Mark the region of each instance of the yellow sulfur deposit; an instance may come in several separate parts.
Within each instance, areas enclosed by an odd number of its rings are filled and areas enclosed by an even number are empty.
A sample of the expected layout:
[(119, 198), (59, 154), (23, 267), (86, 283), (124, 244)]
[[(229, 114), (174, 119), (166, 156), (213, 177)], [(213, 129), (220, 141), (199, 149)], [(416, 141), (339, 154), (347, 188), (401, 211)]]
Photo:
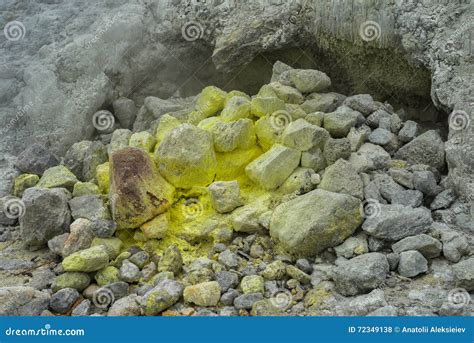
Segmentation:
[[(143, 132), (133, 134), (130, 145), (136, 147), (119, 150), (110, 156), (110, 163), (104, 163), (97, 168), (97, 182), (102, 193), (109, 190), (109, 177), (112, 182), (109, 197), (114, 219), (118, 224), (116, 235), (122, 240), (124, 248), (135, 245), (159, 254), (171, 245), (176, 245), (182, 253), (185, 262), (207, 255), (215, 237), (228, 237), (227, 231), (237, 224), (239, 231), (242, 227), (258, 229), (260, 225), (258, 217), (277, 205), (284, 194), (276, 187), (299, 165), (299, 151), (292, 154), (290, 166), (278, 166), (279, 161), (285, 161), (285, 153), (293, 151), (278, 145), (284, 126), (276, 128), (270, 115), (285, 108), (285, 103), (276, 97), (271, 88), (262, 88), (260, 97), (252, 98), (240, 91), (225, 92), (214, 86), (210, 86), (203, 89), (197, 100), (194, 110), (189, 112), (187, 121), (180, 120), (168, 114), (163, 115), (153, 135)], [(217, 181), (237, 181), (231, 184), (238, 187), (242, 203), (236, 203), (238, 208), (224, 214), (218, 213), (213, 207), (219, 199), (211, 199), (208, 186)], [(264, 198), (268, 200), (264, 208), (256, 203)], [(154, 151), (148, 154), (155, 143)], [(248, 169), (248, 165), (253, 165), (252, 170)], [(258, 207), (257, 212), (251, 210)]]

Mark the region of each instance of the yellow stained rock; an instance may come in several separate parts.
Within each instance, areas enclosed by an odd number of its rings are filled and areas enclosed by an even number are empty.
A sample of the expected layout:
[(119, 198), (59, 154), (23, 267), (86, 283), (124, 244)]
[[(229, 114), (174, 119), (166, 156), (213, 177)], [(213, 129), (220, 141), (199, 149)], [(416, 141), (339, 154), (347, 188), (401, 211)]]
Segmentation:
[(251, 102), (251, 113), (258, 117), (262, 117), (266, 115), (270, 115), (275, 112), (281, 110), (285, 110), (285, 102), (276, 97), (254, 97)]
[(225, 100), (225, 106), (227, 103), (231, 98), (236, 96), (243, 97), (250, 101), (251, 100), (250, 96), (249, 96), (245, 93), (241, 91), (235, 90), (231, 90), (233, 91), (228, 92)]
[(206, 131), (189, 124), (183, 124), (170, 132), (165, 138), (155, 153), (155, 158), (160, 172), (166, 179), (169, 182), (178, 188), (190, 188), (194, 186), (204, 186), (210, 184), (213, 180), (216, 174), (217, 162), (213, 146), (212, 135)]
[(109, 162), (105, 162), (105, 163), (98, 165), (96, 169), (96, 177), (98, 185), (100, 192), (104, 194), (109, 194), (110, 176)]
[(129, 141), (129, 146), (133, 147), (140, 148), (148, 152), (154, 151), (153, 150), (153, 149), (156, 143), (156, 139), (153, 135), (146, 131), (141, 131), (143, 132), (137, 132), (132, 134)]
[(169, 227), (170, 223), (169, 213), (167, 212), (157, 216), (151, 220), (143, 224), (140, 228), (144, 236), (148, 239), (160, 239), (164, 237)]
[(203, 119), (210, 116), (214, 115), (223, 109), (227, 94), (226, 92), (214, 86), (208, 86), (203, 89), (197, 101), (196, 106), (196, 110), (197, 110), (203, 113), (204, 117)]
[(231, 152), (223, 153), (216, 153), (217, 161), (217, 167), (216, 180), (223, 181), (229, 181), (234, 180), (245, 174), (244, 173), (245, 167), (252, 161), (262, 154), (264, 152), (256, 145), (255, 145), (249, 149), (237, 149)]
[(249, 100), (245, 97), (237, 96), (233, 96), (235, 97), (230, 98), (222, 111), (221, 116), (222, 120), (228, 122), (235, 121), (241, 119), (249, 118), (251, 113), (251, 104)]
[(172, 131), (175, 128), (182, 124), (181, 123), (178, 119), (168, 114), (164, 114), (164, 115), (160, 117), (160, 120), (155, 133), (156, 145), (156, 150), (168, 133)]
[(262, 148), (265, 151), (269, 150), (275, 143), (279, 142), (280, 135), (283, 131), (277, 127), (271, 117), (265, 116), (256, 121), (255, 126), (256, 135), (258, 140), (258, 143)]
[(157, 215), (166, 211), (170, 206), (173, 200), (174, 187), (167, 183), (158, 172), (153, 162), (148, 154), (141, 149), (128, 147), (115, 152), (110, 156), (110, 181), (111, 179), (109, 198), (113, 217), (119, 228), (136, 228), (148, 221)]

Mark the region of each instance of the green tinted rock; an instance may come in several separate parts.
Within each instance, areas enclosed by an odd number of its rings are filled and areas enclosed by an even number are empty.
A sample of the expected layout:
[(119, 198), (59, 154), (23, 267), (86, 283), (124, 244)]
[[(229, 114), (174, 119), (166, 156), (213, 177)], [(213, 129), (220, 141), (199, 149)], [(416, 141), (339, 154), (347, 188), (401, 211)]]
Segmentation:
[(95, 237), (92, 241), (91, 247), (98, 246), (103, 246), (105, 247), (108, 254), (110, 260), (112, 260), (116, 258), (120, 253), (120, 251), (122, 247), (122, 242), (119, 238), (115, 237), (107, 238), (103, 238)]
[(75, 175), (71, 172), (65, 167), (61, 165), (47, 169), (42, 176), (36, 186), (40, 188), (65, 188), (71, 191), (73, 190), (74, 184), (78, 181)]
[(52, 288), (53, 292), (56, 292), (61, 289), (66, 288), (72, 288), (81, 291), (85, 289), (90, 283), (91, 279), (87, 273), (77, 272), (66, 272), (56, 277), (53, 283)]
[(96, 195), (100, 194), (100, 192), (99, 187), (95, 184), (91, 182), (77, 182), (74, 186), (73, 193), (73, 197), (79, 197), (85, 195)]
[(240, 96), (234, 96), (227, 101), (225, 106), (221, 113), (221, 117), (223, 121), (228, 122), (235, 121), (241, 119), (249, 118), (251, 111), (251, 104), (248, 98)]
[(94, 246), (88, 249), (82, 250), (72, 254), (63, 259), (62, 265), (65, 271), (75, 271), (90, 272), (99, 270), (103, 268), (108, 264), (109, 260), (109, 256), (105, 247), (100, 245), (98, 246)]
[(15, 178), (13, 189), (13, 195), (17, 197), (21, 197), (22, 196), (24, 191), (28, 188), (34, 187), (38, 182), (40, 177), (34, 174), (22, 174)]

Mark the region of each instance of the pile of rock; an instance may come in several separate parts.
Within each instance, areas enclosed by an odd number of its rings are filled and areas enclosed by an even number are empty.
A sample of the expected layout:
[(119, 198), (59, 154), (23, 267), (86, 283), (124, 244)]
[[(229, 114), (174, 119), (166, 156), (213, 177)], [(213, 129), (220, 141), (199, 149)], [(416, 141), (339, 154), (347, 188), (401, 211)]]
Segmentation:
[[(451, 189), (444, 187), (445, 153), (443, 140), (437, 131), (425, 129), (414, 121), (402, 119), (389, 104), (375, 101), (367, 93), (348, 97), (326, 90), (332, 85), (329, 77), (321, 71), (294, 69), (277, 61), (271, 81), (252, 97), (239, 91), (226, 92), (214, 86), (205, 87), (188, 110), (163, 114), (148, 131), (132, 132), (128, 129), (118, 129), (103, 133), (98, 141), (84, 141), (74, 144), (61, 162), (42, 146), (34, 144), (18, 157), (17, 166), (23, 173), (15, 181), (11, 196), (2, 199), (1, 225), (16, 227), (18, 218), (22, 242), (31, 250), (47, 247), (63, 260), (52, 269), (54, 282), (36, 287), (7, 287), (0, 290), (0, 297), (12, 299), (0, 306), (0, 312), (6, 314), (44, 314), (53, 313), (77, 315), (306, 315), (314, 314), (379, 315), (414, 314), (406, 303), (400, 287), (409, 277), (421, 288), (430, 285), (445, 293), (452, 287), (474, 290), (472, 246), (472, 218), (466, 205)], [(458, 314), (470, 311), (446, 300), (429, 307), (431, 313)], [(3, 240), (15, 239), (14, 230), (4, 230)], [(139, 113), (141, 119), (150, 108), (149, 99)]]

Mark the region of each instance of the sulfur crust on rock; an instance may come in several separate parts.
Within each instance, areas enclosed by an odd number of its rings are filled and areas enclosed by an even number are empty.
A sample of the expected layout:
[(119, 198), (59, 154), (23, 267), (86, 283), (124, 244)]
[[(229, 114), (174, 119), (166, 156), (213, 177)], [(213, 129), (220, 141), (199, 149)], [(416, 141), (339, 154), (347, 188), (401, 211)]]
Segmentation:
[[(110, 161), (97, 167), (96, 179), (101, 193), (109, 193), (109, 200), (114, 218), (119, 226), (115, 234), (123, 243), (121, 251), (125, 251), (132, 246), (137, 246), (151, 253), (161, 253), (171, 245), (175, 245), (181, 252), (184, 262), (188, 263), (199, 257), (206, 256), (214, 243), (215, 231), (224, 226), (232, 228), (232, 213), (220, 214), (213, 209), (207, 187), (214, 181), (238, 181), (243, 205), (250, 205), (258, 199), (267, 199), (265, 207), (269, 215), (283, 200), (288, 200), (285, 189), (278, 187), (299, 164), (300, 153), (282, 144), (281, 136), (286, 126), (294, 119), (303, 118), (307, 114), (302, 110), (298, 112), (299, 105), (289, 105), (277, 97), (274, 89), (268, 85), (262, 87), (258, 96), (252, 99), (241, 91), (225, 92), (216, 87), (211, 86), (204, 88), (198, 98), (194, 109), (188, 113), (187, 120), (178, 119), (169, 114), (163, 114), (152, 137), (157, 142), (152, 152), (148, 146), (131, 144), (139, 147), (120, 150), (111, 155)], [(272, 152), (280, 150), (291, 155), (288, 170), (275, 172), (275, 168), (262, 168), (258, 177), (247, 167)], [(220, 126), (234, 128), (237, 122), (250, 122), (250, 129), (256, 133), (245, 134), (249, 141), (236, 140), (234, 130), (216, 132)], [(150, 193), (163, 202), (154, 207), (149, 197)], [(230, 147), (228, 148), (216, 147), (215, 136)], [(324, 234), (332, 235), (329, 231), (338, 231), (338, 225), (331, 225)], [(127, 162), (127, 157), (132, 152), (136, 157)], [(279, 90), (293, 91), (279, 85)], [(285, 108), (297, 113), (295, 118)], [(351, 222), (358, 222), (360, 218), (355, 218)], [(275, 120), (275, 110), (279, 116)], [(177, 156), (186, 159), (181, 161)]]

